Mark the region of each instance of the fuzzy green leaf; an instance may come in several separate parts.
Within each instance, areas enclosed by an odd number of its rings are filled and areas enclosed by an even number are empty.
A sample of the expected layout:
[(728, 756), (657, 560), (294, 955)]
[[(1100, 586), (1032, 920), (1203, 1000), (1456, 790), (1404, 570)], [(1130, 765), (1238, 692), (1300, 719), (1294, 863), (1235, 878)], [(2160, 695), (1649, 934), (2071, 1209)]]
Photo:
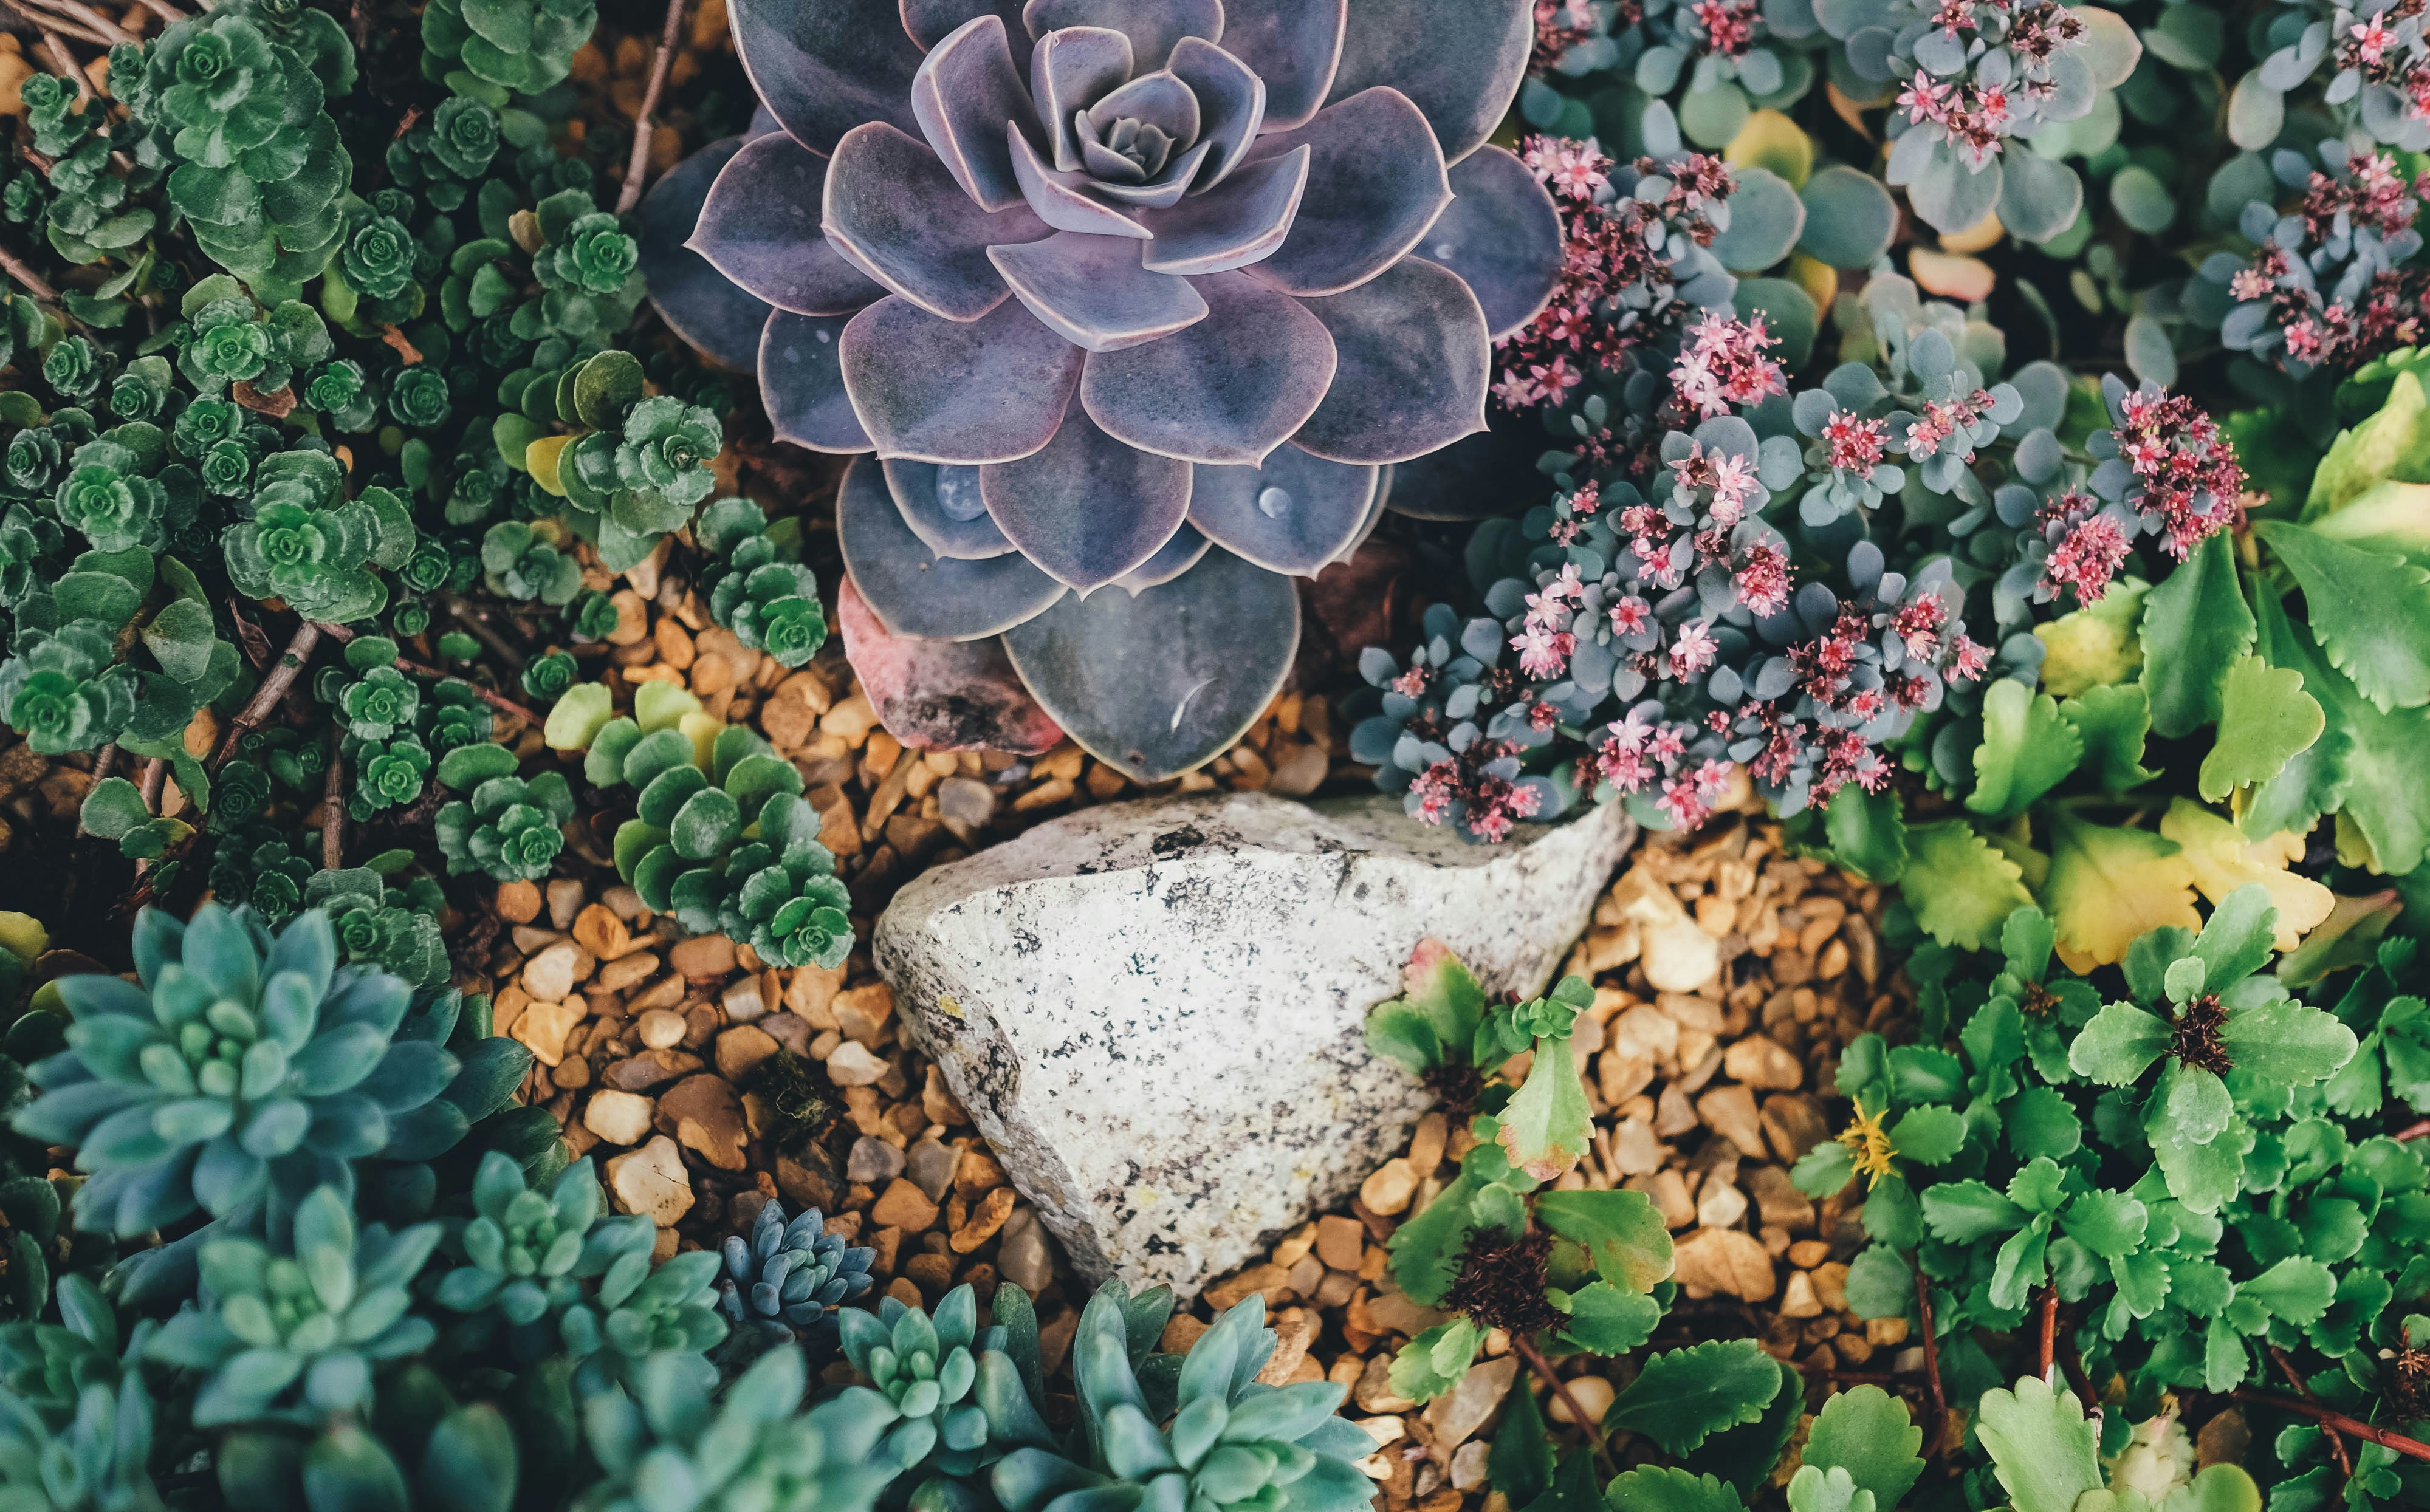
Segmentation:
[(1714, 1433), (1759, 1418), (1773, 1398), (1779, 1384), (1778, 1366), (1750, 1338), (1708, 1342), (1648, 1357), (1637, 1380), (1619, 1395), (1604, 1418), (1605, 1427), (1628, 1429), (1645, 1435), (1672, 1455), (1685, 1454)]
[(1608, 1487), (1606, 1498), (1612, 1512), (1742, 1512), (1744, 1504), (1738, 1492), (1710, 1474), (1698, 1476), (1678, 1469), (1642, 1468), (1623, 1472)]
[(1902, 893), (1921, 926), (1941, 943), (1971, 950), (1985, 948), (2012, 911), (2034, 901), (2022, 883), (2022, 869), (1985, 841), (1965, 820), (1946, 820), (1907, 829), (1909, 859), (1900, 878)]
[(1837, 861), (1869, 880), (1882, 886), (1897, 882), (1908, 861), (1907, 835), (1899, 796), (1893, 789), (1869, 794), (1857, 784), (1848, 783), (1832, 797), (1825, 810), (1825, 833)]
[(1984, 737), (1974, 753), (1975, 785), (1966, 801), (1967, 808), (1993, 819), (2012, 818), (2071, 773), (2085, 756), (2086, 745), (2076, 724), (2061, 717), (2056, 700), (2047, 694), (2037, 694), (2017, 679), (2006, 678), (1993, 682), (1983, 700)]
[(1527, 1080), (1502, 1113), (1499, 1139), (1513, 1164), (1540, 1181), (1554, 1180), (1575, 1166), (1585, 1153), (1592, 1134), (1592, 1114), (1567, 1039), (1539, 1039)]
[(2310, 632), (2330, 662), (2384, 712), (2430, 703), (2430, 572), (2395, 556), (2362, 549), (2284, 521), (2264, 521), (2255, 528), (2305, 590)]
[(1568, 1295), (1570, 1321), (1556, 1332), (1564, 1347), (1606, 1356), (1620, 1355), (1643, 1346), (1663, 1316), (1661, 1306), (1648, 1294), (1622, 1289), (1605, 1281), (1596, 1281)]
[(2079, 1496), (2105, 1486), (2099, 1456), (2100, 1435), (2072, 1392), (2057, 1391), (2038, 1377), (2019, 1379), (2013, 1391), (1997, 1389), (1986, 1392), (1977, 1405), (1976, 1433), (1992, 1460), (1995, 1476), (2009, 1493), (2015, 1512), (2074, 1512)]
[(2258, 655), (2248, 655), (2230, 667), (2222, 688), (2222, 708), (2212, 748), (2205, 756), (2199, 772), (2199, 792), (2205, 801), (2219, 802), (2239, 787), (2267, 782), (2283, 772), (2290, 759), (2313, 746), (2326, 725), (2325, 714), (2318, 701), (2305, 691), (2303, 674), (2296, 670), (2274, 667)]
[(2083, 770), (2104, 792), (2122, 792), (2153, 780), (2158, 774), (2141, 766), (2150, 724), (2148, 697), (2140, 684), (2117, 684), (2092, 689), (2060, 706), (2060, 713), (2082, 739), (2085, 752)]
[(1804, 1454), (1804, 1464), (1822, 1470), (1844, 1470), (1858, 1487), (1872, 1492), (1882, 1508), (1894, 1508), (1913, 1487), (1923, 1467), (1919, 1454), (1922, 1431), (1912, 1423), (1905, 1402), (1875, 1386), (1861, 1386), (1830, 1396), (1814, 1421)]
[(1899, 1156), (1926, 1165), (1939, 1165), (1953, 1158), (1965, 1144), (1969, 1128), (1965, 1117), (1948, 1106), (1931, 1105), (1910, 1108), (1889, 1131)]
[(2028, 1221), (2025, 1209), (1983, 1183), (1972, 1179), (1934, 1186), (1921, 1194), (1924, 1221), (1936, 1238), (1949, 1243), (1971, 1245), (1988, 1238), (2014, 1231)]
[(1673, 1241), (1659, 1211), (1646, 1193), (1623, 1189), (1549, 1191), (1537, 1198), (1535, 1216), (1547, 1229), (1586, 1248), (1600, 1275), (1615, 1286), (1635, 1292), (1648, 1292), (1673, 1273)]
[(2228, 669), (2252, 647), (2255, 623), (2239, 590), (2229, 538), (2222, 532), (2205, 540), (2146, 597), (2141, 635), (2145, 659), (2142, 683), (2150, 699), (2153, 729), (2172, 739), (2219, 719), (2222, 685)]

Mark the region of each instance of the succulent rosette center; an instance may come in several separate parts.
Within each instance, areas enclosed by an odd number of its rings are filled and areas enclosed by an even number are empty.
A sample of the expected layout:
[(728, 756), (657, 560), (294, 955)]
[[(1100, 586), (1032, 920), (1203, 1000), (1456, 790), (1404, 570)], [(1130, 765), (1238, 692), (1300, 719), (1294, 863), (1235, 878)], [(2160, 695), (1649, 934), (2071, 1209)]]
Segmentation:
[(1387, 502), (1390, 470), (1483, 431), (1491, 344), (1541, 309), (1560, 267), (1561, 227), (1549, 195), (1517, 157), (1488, 144), (1524, 75), (1534, 18), (1527, 0), (734, 0), (736, 41), (776, 129), (710, 148), (661, 186), (644, 217), (689, 220), (682, 241), (644, 224), (642, 262), (668, 320), (715, 357), (756, 363), (779, 438), (824, 452), (874, 454), (849, 469), (838, 515), (851, 583), (889, 638), (968, 642), (1000, 636), (1027, 691), (1083, 745), (1133, 775), (1158, 779), (1218, 755), (1265, 708), (1290, 667), (1300, 622), (1293, 584), (1353, 552)]

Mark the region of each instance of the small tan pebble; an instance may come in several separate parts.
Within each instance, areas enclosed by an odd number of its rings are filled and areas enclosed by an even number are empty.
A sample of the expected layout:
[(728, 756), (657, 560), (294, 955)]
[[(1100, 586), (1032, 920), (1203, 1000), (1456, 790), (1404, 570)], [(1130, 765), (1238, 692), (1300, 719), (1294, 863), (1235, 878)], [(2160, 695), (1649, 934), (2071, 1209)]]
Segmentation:
[(1893, 1347), (1904, 1344), (1909, 1334), (1909, 1323), (1904, 1316), (1865, 1320), (1864, 1334), (1868, 1341), (1876, 1347)]
[(890, 1184), (870, 1209), (873, 1221), (882, 1225), (901, 1228), (908, 1232), (924, 1231), (936, 1222), (940, 1213), (940, 1205), (916, 1185), (908, 1180), (898, 1178)]
[(1662, 1167), (1666, 1148), (1659, 1143), (1649, 1124), (1640, 1117), (1626, 1117), (1613, 1125), (1606, 1155), (1613, 1171), (1622, 1176), (1648, 1175)]
[(1392, 1392), (1390, 1387), (1390, 1371), (1393, 1357), (1390, 1351), (1369, 1358), (1352, 1392), (1352, 1399), (1359, 1408), (1370, 1413), (1397, 1414), (1412, 1410), (1416, 1404)]
[(527, 956), (535, 955), (562, 939), (557, 931), (527, 925), (517, 925), (509, 931), (510, 941), (517, 952)]
[(1766, 1152), (1753, 1092), (1745, 1087), (1733, 1085), (1714, 1088), (1698, 1099), (1696, 1105), (1700, 1116), (1707, 1127), (1730, 1140), (1741, 1154), (1754, 1158), (1762, 1158)]
[(719, 1034), (716, 1039), (715, 1062), (720, 1074), (738, 1084), (748, 1078), (765, 1061), (781, 1048), (776, 1040), (763, 1029), (746, 1023), (737, 1025)]
[(1276, 1245), (1270, 1255), (1271, 1262), (1289, 1270), (1313, 1250), (1319, 1232), (1318, 1224), (1312, 1221), (1303, 1224)]
[(1803, 1068), (1795, 1055), (1764, 1034), (1752, 1034), (1732, 1043), (1724, 1053), (1723, 1072), (1735, 1081), (1758, 1090), (1788, 1090), (1797, 1088), (1803, 1081)]
[(569, 940), (554, 943), (531, 957), (524, 966), (520, 983), (537, 1002), (561, 1002), (570, 996), (577, 984), (589, 977), (594, 965), (591, 955), (580, 946)]
[(1314, 1247), (1322, 1262), (1333, 1270), (1355, 1272), (1358, 1269), (1364, 1247), (1364, 1226), (1356, 1219), (1339, 1215), (1325, 1215), (1318, 1220)]
[(499, 916), (510, 924), (526, 924), (539, 916), (542, 896), (538, 887), (530, 881), (517, 880), (501, 884), (496, 891), (493, 906)]
[(1490, 1473), (1490, 1446), (1482, 1440), (1473, 1439), (1455, 1451), (1449, 1474), (1450, 1483), (1456, 1488), (1465, 1492), (1478, 1491), (1486, 1487)]
[(670, 1229), (692, 1208), (695, 1200), (689, 1174), (676, 1143), (661, 1133), (641, 1148), (610, 1159), (606, 1166), (608, 1185), (620, 1211), (649, 1216), (662, 1229)]
[(1210, 1287), (1206, 1293), (1209, 1304), (1219, 1313), (1236, 1304), (1253, 1293), (1263, 1293), (1271, 1306), (1288, 1288), (1288, 1275), (1284, 1268), (1268, 1263), (1251, 1267)]
[[(1583, 1375), (1565, 1381), (1568, 1394), (1587, 1415), (1590, 1422), (1599, 1423), (1615, 1398), (1616, 1392), (1608, 1380), (1597, 1375)], [(1556, 1422), (1567, 1424), (1573, 1421), (1569, 1404), (1560, 1393), (1552, 1393), (1544, 1404), (1547, 1417)]]
[(1307, 1351), (1321, 1330), (1321, 1321), (1313, 1311), (1304, 1308), (1288, 1309), (1271, 1321), (1276, 1337), (1275, 1350), (1255, 1378), (1261, 1383), (1277, 1386), (1288, 1384), (1296, 1376), (1302, 1365), (1307, 1362)]
[(1172, 1316), (1159, 1338), (1157, 1349), (1164, 1354), (1186, 1354), (1212, 1326), (1187, 1312), (1176, 1312)]
[(840, 736), (856, 748), (863, 744), (878, 722), (875, 712), (866, 693), (857, 689), (846, 699), (831, 707), (820, 720), (820, 728), (825, 733)]
[(624, 1006), (628, 1014), (637, 1014), (656, 1008), (671, 1008), (683, 1001), (687, 989), (685, 979), (678, 973), (669, 973), (626, 1001)]
[(637, 1032), (642, 1044), (651, 1049), (667, 1049), (682, 1042), (688, 1031), (687, 1020), (680, 1014), (667, 1009), (651, 1009), (641, 1014), (637, 1022)]
[(569, 879), (557, 879), (549, 882), (546, 889), (546, 902), (553, 926), (559, 931), (569, 930), (584, 903), (585, 893), (581, 883)]
[(1430, 1401), (1424, 1415), (1437, 1453), (1449, 1452), (1477, 1431), (1500, 1405), (1515, 1379), (1521, 1363), (1516, 1354), (1476, 1363), (1452, 1390)]
[(1418, 1187), (1419, 1179), (1405, 1159), (1395, 1157), (1380, 1167), (1362, 1183), (1359, 1194), (1361, 1202), (1372, 1211), (1381, 1216), (1390, 1217), (1406, 1211)]
[(874, 1050), (883, 1041), (883, 1030), (891, 1018), (894, 1006), (891, 988), (881, 982), (840, 992), (832, 1002), (838, 1026), (845, 1036)]
[(602, 965), (594, 980), (602, 991), (621, 992), (649, 978), (658, 970), (660, 963), (655, 955), (641, 953), (620, 956)]
[(973, 1209), (968, 1220), (950, 1236), (950, 1245), (955, 1254), (969, 1254), (994, 1238), (1010, 1216), (1015, 1205), (1015, 1194), (1008, 1186), (990, 1191)]
[(703, 982), (723, 979), (737, 968), (734, 943), (723, 933), (690, 938), (679, 941), (668, 952), (671, 967), (689, 980)]
[(1816, 1292), (1812, 1277), (1806, 1271), (1795, 1270), (1790, 1271), (1788, 1281), (1782, 1290), (1779, 1310), (1781, 1316), (1801, 1319), (1816, 1317), (1822, 1312), (1823, 1306)]
[(825, 1059), (828, 1075), (841, 1087), (870, 1087), (881, 1081), (892, 1067), (857, 1041), (841, 1040)]
[(738, 1024), (756, 1022), (769, 1011), (770, 996), (766, 989), (767, 973), (753, 973), (739, 978), (728, 986), (720, 996), (720, 1005), (728, 1022)]
[(587, 1005), (578, 998), (567, 1003), (533, 1002), (516, 1018), (511, 1036), (528, 1048), (543, 1066), (555, 1068), (564, 1059), (566, 1040), (570, 1033), (587, 1015)]
[(703, 1073), (687, 1078), (658, 1099), (656, 1120), (662, 1128), (671, 1124), (679, 1144), (724, 1171), (739, 1171), (746, 1168), (747, 1133), (738, 1094), (723, 1077)]
[(1018, 795), (1011, 806), (1014, 812), (1025, 813), (1064, 802), (1074, 794), (1074, 785), (1069, 779), (1056, 778), (1044, 782)]
[(1767, 1301), (1777, 1288), (1773, 1258), (1758, 1238), (1735, 1228), (1700, 1228), (1674, 1245), (1674, 1279), (1692, 1295), (1726, 1294), (1750, 1302)]
[(818, 1029), (835, 1029), (839, 1027), (832, 1009), (833, 1001), (840, 993), (845, 974), (843, 967), (829, 969), (804, 967), (795, 970), (787, 981), (784, 997), (787, 1008)]
[(954, 1177), (954, 1189), (966, 1196), (974, 1196), (1006, 1186), (1007, 1177), (1001, 1165), (989, 1151), (975, 1147), (965, 1151)]
[(1439, 1111), (1428, 1113), (1421, 1118), (1412, 1138), (1409, 1151), (1405, 1157), (1412, 1171), (1423, 1179), (1434, 1174), (1442, 1157), (1448, 1136), (1448, 1126), (1446, 1117)]
[(603, 961), (613, 961), (627, 955), (636, 945), (624, 920), (602, 904), (592, 903), (581, 908), (567, 925), (575, 940)]
[(1818, 1220), (1811, 1200), (1796, 1189), (1788, 1172), (1775, 1165), (1754, 1168), (1747, 1179), (1756, 1200), (1761, 1222), (1793, 1232), (1805, 1232), (1814, 1228)]
[(618, 616), (617, 623), (605, 638), (611, 644), (624, 647), (638, 644), (649, 635), (650, 627), (645, 600), (637, 592), (628, 588), (611, 595), (610, 602)]
[(1707, 1180), (1698, 1199), (1697, 1221), (1706, 1228), (1731, 1228), (1745, 1215), (1748, 1205), (1747, 1199), (1736, 1186), (1724, 1181)]
[(605, 1088), (591, 1094), (585, 1106), (581, 1125), (607, 1143), (623, 1146), (636, 1145), (649, 1134), (656, 1109), (651, 1098)]
[(1846, 1312), (1848, 1304), (1845, 1288), (1849, 1267), (1842, 1263), (1832, 1262), (1818, 1265), (1812, 1270), (1813, 1284), (1818, 1296), (1825, 1307), (1835, 1312)]
[(1693, 921), (1683, 916), (1671, 922), (1640, 929), (1640, 963), (1650, 984), (1661, 991), (1692, 993), (1713, 981), (1720, 972), (1719, 940), (1697, 926)]
[(918, 1286), (907, 1277), (898, 1276), (889, 1283), (885, 1295), (909, 1307), (924, 1307), (926, 1304)]
[(921, 1288), (931, 1303), (946, 1289), (952, 1279), (952, 1259), (946, 1255), (924, 1252), (910, 1257), (903, 1263), (904, 1276)]
[(1829, 1254), (1829, 1244), (1819, 1240), (1803, 1240), (1792, 1244), (1788, 1254), (1789, 1262), (1803, 1270), (1810, 1270), (1825, 1261)]
[(925, 1069), (921, 1094), (922, 1110), (935, 1123), (944, 1126), (958, 1126), (970, 1123), (970, 1116), (943, 1083), (940, 1069), (931, 1062)]

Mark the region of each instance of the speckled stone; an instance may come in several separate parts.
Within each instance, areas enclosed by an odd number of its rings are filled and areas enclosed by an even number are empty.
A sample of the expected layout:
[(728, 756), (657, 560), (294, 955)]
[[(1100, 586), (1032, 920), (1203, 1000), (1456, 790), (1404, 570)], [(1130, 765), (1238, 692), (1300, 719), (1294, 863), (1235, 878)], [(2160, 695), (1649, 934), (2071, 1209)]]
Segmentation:
[(1256, 793), (1211, 794), (1091, 807), (918, 878), (898, 894), (874, 931), (874, 958), (893, 988), (906, 1032), (932, 1058), (1005, 1167), (1086, 1277), (1170, 1284), (1184, 1299), (1266, 1249), (1281, 1232), (1346, 1199), (1379, 1163), (1401, 1151), (1429, 1099), (1410, 1077), (1363, 1049), (1366, 1010), (1398, 992), (1402, 964), (1423, 937), (1443, 939), (1493, 990), (1539, 991), (1587, 923), (1596, 898), (1635, 833), (1616, 806), (1553, 828), (1525, 827), (1503, 847), (1473, 846), (1404, 817), (1396, 800), (1361, 798), (1308, 806)]

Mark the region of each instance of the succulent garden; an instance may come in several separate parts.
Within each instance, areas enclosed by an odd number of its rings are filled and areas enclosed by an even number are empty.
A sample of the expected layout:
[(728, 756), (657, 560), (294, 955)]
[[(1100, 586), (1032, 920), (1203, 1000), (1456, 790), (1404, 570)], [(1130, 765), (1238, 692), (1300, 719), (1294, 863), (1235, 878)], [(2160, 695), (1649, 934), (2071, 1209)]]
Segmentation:
[(0, 0), (0, 1508), (500, 1512), (2389, 1512), (2430, 1504), (2430, 46), (2421, 0)]

